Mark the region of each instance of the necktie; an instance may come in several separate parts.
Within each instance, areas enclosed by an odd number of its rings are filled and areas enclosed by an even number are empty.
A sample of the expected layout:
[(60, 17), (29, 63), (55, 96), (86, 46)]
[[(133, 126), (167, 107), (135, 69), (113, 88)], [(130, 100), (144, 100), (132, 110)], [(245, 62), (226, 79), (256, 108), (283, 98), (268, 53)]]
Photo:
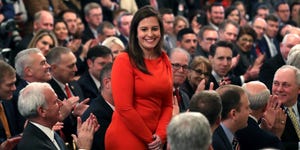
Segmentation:
[(300, 140), (300, 132), (299, 123), (293, 110), (292, 107), (289, 107), (288, 110), (288, 115), (290, 118), (297, 134), (297, 135)]
[(64, 150), (65, 148), (64, 141), (60, 138), (58, 134), (54, 133), (54, 140), (55, 138), (54, 144), (58, 144), (56, 145), (61, 149), (59, 150)]
[(11, 137), (11, 135), (7, 119), (5, 113), (5, 111), (3, 107), (2, 103), (0, 103), (0, 119), (2, 123), (3, 127), (5, 131), (6, 137), (9, 138)]
[(68, 85), (69, 84), (65, 84), (65, 91), (68, 98), (72, 97), (72, 94)]
[(181, 96), (178, 88), (175, 88), (174, 95), (176, 96), (178, 103), (178, 105), (180, 105), (182, 98), (181, 100)]
[(273, 39), (271, 39), (270, 42), (270, 47), (271, 45), (270, 50), (270, 56), (273, 57), (276, 55), (277, 55), (277, 50), (275, 45), (273, 41)]
[(240, 148), (239, 143), (236, 137), (235, 136), (232, 142), (232, 144), (233, 150), (239, 150)]

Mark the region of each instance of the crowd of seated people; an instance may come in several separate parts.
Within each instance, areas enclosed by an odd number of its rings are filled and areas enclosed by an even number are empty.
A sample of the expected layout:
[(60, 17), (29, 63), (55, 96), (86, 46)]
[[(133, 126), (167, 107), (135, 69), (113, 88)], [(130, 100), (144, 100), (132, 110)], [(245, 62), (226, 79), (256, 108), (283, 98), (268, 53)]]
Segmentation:
[[(268, 2), (239, 0), (179, 1), (145, 0), (73, 0), (13, 0), (0, 0), (0, 150), (25, 149), (29, 148), (70, 150), (81, 149), (117, 149), (126, 147), (128, 149), (204, 149), (262, 149), (266, 148), (285, 149), (299, 149), (300, 131), (300, 106), (299, 102), (300, 76), (300, 47), (300, 2), (283, 0)], [(204, 143), (192, 144), (189, 139), (197, 141), (201, 139)], [(181, 124), (187, 124), (192, 130), (185, 130)], [(203, 137), (197, 137), (196, 133), (203, 133)], [(210, 132), (206, 132), (208, 124), (211, 128)], [(124, 136), (129, 142), (124, 143)]]

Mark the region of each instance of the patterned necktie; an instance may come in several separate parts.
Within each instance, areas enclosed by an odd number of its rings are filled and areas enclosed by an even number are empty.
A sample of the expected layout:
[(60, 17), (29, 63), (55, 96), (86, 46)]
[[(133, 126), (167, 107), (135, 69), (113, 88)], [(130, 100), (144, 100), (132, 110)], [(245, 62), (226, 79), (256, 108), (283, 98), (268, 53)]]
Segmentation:
[(3, 127), (5, 131), (6, 137), (9, 138), (11, 137), (11, 135), (8, 123), (7, 118), (5, 114), (5, 113), (2, 103), (0, 103), (0, 119), (2, 123)]
[(288, 110), (288, 115), (290, 118), (297, 134), (297, 135), (300, 140), (300, 132), (299, 123), (293, 110), (292, 107), (289, 107)]
[(233, 150), (239, 150), (240, 148), (238, 140), (235, 136), (232, 142), (232, 146)]

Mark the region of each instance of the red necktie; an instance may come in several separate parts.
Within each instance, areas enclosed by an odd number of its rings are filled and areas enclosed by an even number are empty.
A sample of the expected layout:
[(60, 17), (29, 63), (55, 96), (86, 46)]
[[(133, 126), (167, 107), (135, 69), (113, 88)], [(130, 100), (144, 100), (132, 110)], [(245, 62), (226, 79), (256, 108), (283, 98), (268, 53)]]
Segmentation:
[(69, 87), (68, 84), (65, 84), (65, 91), (67, 95), (67, 99), (68, 98), (72, 97), (72, 95)]
[(177, 99), (178, 103), (179, 106), (181, 101), (181, 99), (182, 101), (180, 93), (178, 88), (175, 88), (175, 95)]

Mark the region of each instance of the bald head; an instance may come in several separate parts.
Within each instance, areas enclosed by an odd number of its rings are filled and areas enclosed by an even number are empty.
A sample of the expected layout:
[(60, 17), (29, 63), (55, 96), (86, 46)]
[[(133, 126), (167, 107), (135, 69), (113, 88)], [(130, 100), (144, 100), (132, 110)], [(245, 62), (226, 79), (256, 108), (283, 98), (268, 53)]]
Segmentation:
[(280, 45), (280, 50), (281, 54), (285, 61), (286, 60), (287, 60), (288, 55), (292, 47), (293, 47), (298, 44), (300, 44), (300, 39), (299, 35), (291, 33), (287, 34), (286, 34), (283, 39)]
[(268, 101), (270, 96), (270, 92), (265, 84), (259, 81), (252, 81), (247, 83), (246, 83), (241, 87), (246, 90), (249, 100), (250, 104), (250, 108), (253, 110), (258, 110), (265, 107)]
[(51, 12), (44, 10), (42, 10), (35, 13), (34, 18), (34, 30), (35, 32), (41, 29), (52, 30), (53, 30), (54, 18), (52, 14), (51, 13)]
[(263, 36), (266, 30), (267, 24), (265, 20), (266, 19), (260, 18), (255, 18), (252, 24), (252, 26), (255, 31), (257, 35), (257, 39), (261, 39)]

